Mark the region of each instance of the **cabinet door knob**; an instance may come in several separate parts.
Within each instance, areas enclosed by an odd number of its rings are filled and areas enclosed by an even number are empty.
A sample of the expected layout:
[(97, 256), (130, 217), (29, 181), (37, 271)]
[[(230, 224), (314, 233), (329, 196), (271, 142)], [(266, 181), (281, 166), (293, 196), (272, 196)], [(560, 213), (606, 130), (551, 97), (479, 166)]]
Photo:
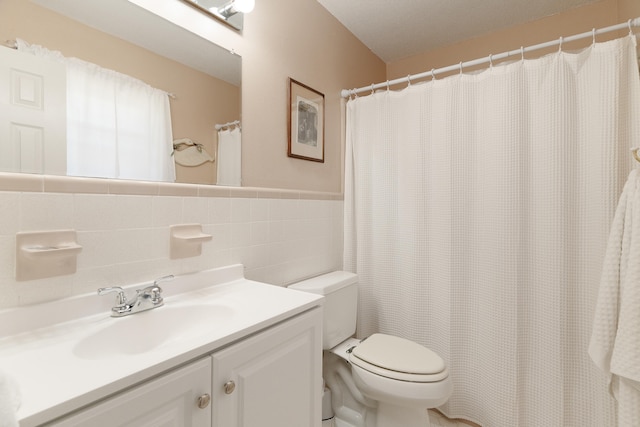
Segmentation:
[(197, 400), (197, 406), (201, 409), (205, 409), (209, 404), (211, 400), (211, 396), (209, 394), (206, 394), (199, 396)]
[(232, 394), (235, 389), (235, 382), (231, 380), (224, 384), (224, 390), (226, 394)]

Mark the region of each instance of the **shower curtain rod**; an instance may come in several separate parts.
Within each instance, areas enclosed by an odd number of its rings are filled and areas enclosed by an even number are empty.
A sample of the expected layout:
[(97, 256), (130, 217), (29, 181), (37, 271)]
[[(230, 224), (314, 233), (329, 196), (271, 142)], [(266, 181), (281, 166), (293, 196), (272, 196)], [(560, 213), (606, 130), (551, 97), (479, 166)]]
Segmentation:
[(482, 64), (491, 63), (496, 60), (504, 59), (513, 56), (518, 55), (523, 57), (525, 53), (559, 45), (561, 49), (564, 42), (570, 42), (591, 37), (595, 40), (596, 35), (626, 29), (632, 32), (632, 27), (640, 27), (640, 17), (633, 19), (629, 19), (626, 23), (622, 23), (598, 29), (567, 37), (561, 37), (556, 40), (518, 49), (472, 60), (453, 65), (432, 70), (400, 78), (355, 89), (343, 89), (341, 92), (341, 97), (346, 98), (363, 92), (370, 91), (403, 83), (411, 83), (412, 80), (417, 80), (429, 77), (435, 78), (435, 75), (457, 70), (461, 72), (463, 68)]

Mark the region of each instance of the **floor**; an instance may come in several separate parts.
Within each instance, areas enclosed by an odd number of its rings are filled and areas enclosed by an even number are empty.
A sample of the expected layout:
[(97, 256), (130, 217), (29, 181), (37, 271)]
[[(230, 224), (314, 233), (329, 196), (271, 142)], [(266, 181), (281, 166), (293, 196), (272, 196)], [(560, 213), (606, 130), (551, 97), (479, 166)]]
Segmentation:
[[(467, 421), (455, 420), (451, 420), (446, 417), (438, 411), (430, 410), (429, 411), (431, 427), (470, 427), (468, 426), (476, 427), (480, 427), (473, 423)], [(331, 419), (327, 421), (323, 421), (322, 427), (335, 427)]]
[(433, 410), (429, 410), (430, 419), (431, 427), (470, 427), (468, 426), (477, 427), (481, 427), (476, 424), (469, 421), (457, 420), (453, 420), (449, 419), (439, 412)]

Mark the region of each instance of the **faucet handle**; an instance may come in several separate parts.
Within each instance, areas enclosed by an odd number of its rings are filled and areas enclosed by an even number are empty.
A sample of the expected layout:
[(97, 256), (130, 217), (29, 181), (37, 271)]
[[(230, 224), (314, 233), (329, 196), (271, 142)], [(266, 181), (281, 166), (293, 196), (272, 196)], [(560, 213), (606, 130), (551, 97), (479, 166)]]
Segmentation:
[(154, 304), (158, 304), (163, 301), (162, 294), (162, 289), (158, 286), (154, 284), (149, 286), (142, 289), (139, 289), (135, 292), (140, 296), (148, 297)]
[(116, 292), (117, 296), (116, 295), (118, 305), (122, 305), (126, 304), (127, 300), (126, 295), (122, 287), (117, 286), (115, 287), (98, 288), (97, 292), (99, 296), (105, 295), (109, 293)]
[(174, 275), (167, 275), (154, 280), (153, 284), (145, 288), (137, 291), (139, 294), (148, 296), (155, 305), (162, 304), (163, 300), (162, 293), (163, 291), (159, 284), (161, 282), (172, 280), (174, 279)]

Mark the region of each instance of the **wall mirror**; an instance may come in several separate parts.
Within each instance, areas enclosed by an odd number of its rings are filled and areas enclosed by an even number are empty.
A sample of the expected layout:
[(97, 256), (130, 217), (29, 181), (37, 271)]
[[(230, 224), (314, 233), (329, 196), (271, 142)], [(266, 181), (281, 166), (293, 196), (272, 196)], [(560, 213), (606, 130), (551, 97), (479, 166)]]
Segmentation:
[[(0, 24), (10, 23), (11, 36), (61, 52), (66, 56), (80, 58), (134, 77), (174, 95), (171, 100), (171, 118), (174, 140), (189, 139), (201, 144), (215, 159), (217, 151), (217, 133), (216, 126), (241, 120), (241, 58), (232, 51), (227, 50), (127, 0), (3, 0), (4, 16), (0, 18)], [(216, 184), (216, 160), (193, 167), (176, 166), (177, 183)], [(60, 28), (64, 24), (59, 15), (73, 20), (73, 28)], [(47, 34), (51, 34), (52, 46), (47, 46)], [(0, 36), (8, 40), (5, 32), (0, 31)], [(221, 25), (212, 19), (211, 25)], [(91, 39), (96, 44), (88, 46)], [(37, 40), (29, 40), (30, 35)]]

